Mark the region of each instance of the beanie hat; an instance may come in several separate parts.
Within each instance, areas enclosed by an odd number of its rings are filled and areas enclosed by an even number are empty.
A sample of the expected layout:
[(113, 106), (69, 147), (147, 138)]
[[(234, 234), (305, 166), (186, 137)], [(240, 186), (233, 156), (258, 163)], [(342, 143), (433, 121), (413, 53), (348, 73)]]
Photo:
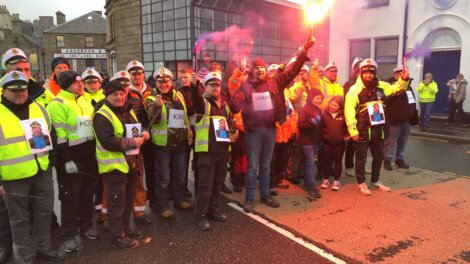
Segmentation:
[(82, 79), (78, 73), (74, 71), (65, 71), (61, 73), (58, 79), (59, 81), (59, 85), (62, 89), (66, 89), (70, 87), (74, 82), (78, 81), (82, 81)]
[(199, 79), (202, 80), (203, 80), (205, 76), (209, 73), (208, 69), (205, 67), (203, 67), (199, 70), (198, 75)]
[(335, 101), (339, 106), (341, 110), (342, 109), (344, 108), (344, 97), (342, 96), (335, 96), (331, 98), (329, 102), (330, 103), (331, 101)]
[(103, 88), (104, 95), (107, 96), (117, 91), (120, 91), (125, 92), (125, 88), (123, 84), (121, 84), (121, 82), (117, 80), (113, 80), (106, 83)]
[(318, 89), (316, 88), (312, 88), (314, 89), (310, 89), (307, 94), (307, 103), (311, 103), (312, 99), (317, 96), (320, 95), (323, 97), (323, 96), (322, 92)]
[(251, 69), (254, 69), (256, 67), (261, 66), (265, 68), (266, 69), (265, 61), (261, 58), (257, 58), (252, 61), (252, 65)]
[(51, 70), (54, 71), (55, 67), (60, 64), (66, 64), (70, 70), (70, 65), (68, 60), (65, 58), (61, 57), (57, 57), (53, 59), (51, 63)]

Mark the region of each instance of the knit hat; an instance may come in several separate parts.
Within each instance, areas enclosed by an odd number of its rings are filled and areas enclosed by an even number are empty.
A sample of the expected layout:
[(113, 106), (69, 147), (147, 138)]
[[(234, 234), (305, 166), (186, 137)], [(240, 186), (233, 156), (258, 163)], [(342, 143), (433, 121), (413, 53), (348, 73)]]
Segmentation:
[(256, 67), (261, 66), (265, 68), (266, 69), (265, 61), (261, 58), (257, 58), (252, 61), (252, 65), (251, 69), (254, 69)]
[(314, 89), (310, 89), (307, 94), (307, 102), (311, 102), (313, 98), (319, 95), (321, 95), (323, 98), (323, 94), (322, 93), (319, 89), (313, 88)]
[(66, 64), (70, 70), (70, 65), (68, 60), (65, 58), (61, 57), (57, 57), (53, 59), (51, 63), (51, 70), (54, 71), (55, 67), (60, 64)]
[(202, 81), (204, 78), (209, 72), (206, 67), (202, 67), (199, 71), (198, 74), (199, 79)]
[(344, 97), (342, 96), (335, 96), (331, 98), (329, 102), (330, 103), (331, 101), (335, 101), (339, 106), (341, 110), (342, 109), (344, 108)]
[(117, 80), (113, 80), (106, 83), (103, 88), (104, 95), (107, 96), (117, 91), (120, 91), (125, 92), (125, 88), (123, 84), (121, 84), (121, 82)]
[(78, 73), (74, 71), (65, 71), (61, 73), (58, 79), (59, 81), (59, 85), (62, 89), (66, 89), (70, 87), (74, 82), (78, 81), (82, 81), (82, 79)]

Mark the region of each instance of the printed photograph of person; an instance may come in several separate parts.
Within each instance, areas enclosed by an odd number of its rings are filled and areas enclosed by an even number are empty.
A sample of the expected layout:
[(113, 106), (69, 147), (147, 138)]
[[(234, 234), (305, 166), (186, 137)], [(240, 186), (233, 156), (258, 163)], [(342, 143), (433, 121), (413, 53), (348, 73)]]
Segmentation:
[(28, 141), (31, 148), (32, 149), (42, 149), (46, 147), (51, 145), (50, 138), (49, 136), (44, 134), (40, 123), (36, 121), (35, 121), (30, 124), (32, 135), (32, 136)]
[(137, 127), (133, 127), (131, 131), (132, 131), (132, 137), (134, 138), (138, 138), (139, 136), (139, 132), (140, 132), (138, 128)]
[(374, 104), (369, 106), (368, 107), (368, 113), (369, 111), (371, 125), (376, 125), (385, 123), (384, 111), (382, 105), (377, 103)]
[(228, 129), (227, 122), (225, 118), (214, 118), (214, 123), (213, 121), (216, 138), (216, 141), (230, 142), (229, 132)]

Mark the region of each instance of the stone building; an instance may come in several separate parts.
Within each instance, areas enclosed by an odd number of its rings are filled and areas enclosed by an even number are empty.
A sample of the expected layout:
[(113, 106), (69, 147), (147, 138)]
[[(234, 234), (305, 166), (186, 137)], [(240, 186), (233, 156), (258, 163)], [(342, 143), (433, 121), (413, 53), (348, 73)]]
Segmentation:
[(44, 31), (42, 34), (46, 65), (46, 73), (49, 74), (51, 73), (50, 63), (54, 57), (64, 57), (68, 59), (71, 65), (71, 70), (82, 72), (87, 68), (92, 67), (101, 72), (107, 72), (107, 65), (105, 48), (106, 46), (106, 20), (102, 15), (100, 11), (93, 11), (67, 22), (63, 13), (59, 11), (56, 14), (57, 26)]
[[(6, 51), (11, 48), (17, 47), (22, 49), (25, 53), (30, 61), (33, 75), (37, 76), (41, 76), (43, 72), (42, 68), (43, 62), (42, 50), (43, 51), (41, 38), (37, 34), (34, 25), (30, 21), (26, 20), (25, 21), (21, 20), (19, 14), (10, 14), (6, 6), (2, 5), (0, 8), (0, 57)], [(0, 64), (0, 71), (4, 70)]]

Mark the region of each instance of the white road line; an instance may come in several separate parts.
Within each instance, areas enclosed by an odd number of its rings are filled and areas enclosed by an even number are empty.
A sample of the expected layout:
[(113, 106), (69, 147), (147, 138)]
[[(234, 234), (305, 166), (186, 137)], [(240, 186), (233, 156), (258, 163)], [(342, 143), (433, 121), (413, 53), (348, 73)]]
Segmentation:
[(303, 239), (296, 236), (292, 233), (276, 225), (257, 215), (253, 214), (246, 214), (241, 207), (234, 203), (228, 203), (229, 206), (235, 209), (264, 225), (284, 236), (290, 239), (304, 247), (329, 260), (334, 263), (338, 264), (343, 263), (347, 263), (322, 249)]

